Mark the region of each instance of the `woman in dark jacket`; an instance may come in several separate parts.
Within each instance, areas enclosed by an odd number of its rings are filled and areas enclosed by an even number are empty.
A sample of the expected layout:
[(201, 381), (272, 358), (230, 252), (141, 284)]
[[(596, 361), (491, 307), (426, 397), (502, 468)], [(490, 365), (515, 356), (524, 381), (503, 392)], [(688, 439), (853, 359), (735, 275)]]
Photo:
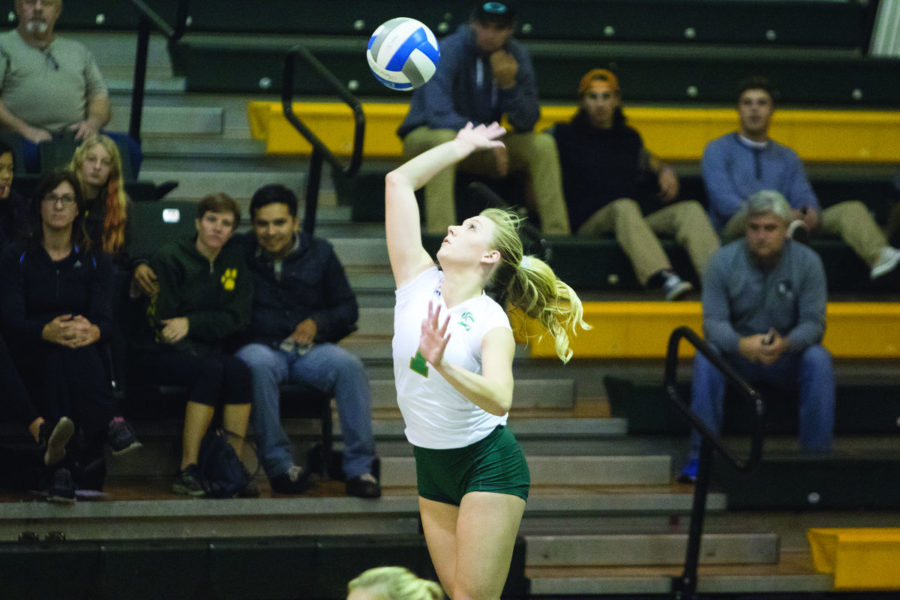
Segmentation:
[[(151, 261), (151, 267), (157, 276), (159, 289), (152, 298), (147, 311), (148, 325), (142, 339), (138, 339), (137, 367), (141, 378), (149, 382), (164, 385), (184, 385), (190, 387), (190, 397), (186, 405), (181, 464), (173, 485), (173, 492), (194, 496), (204, 495), (197, 462), (202, 439), (212, 421), (217, 405), (224, 404), (222, 419), (224, 428), (233, 435), (228, 438), (240, 457), (250, 412), (251, 374), (245, 363), (222, 350), (222, 342), (248, 324), (251, 305), (252, 280), (239, 245), (229, 241), (239, 221), (241, 209), (233, 199), (222, 193), (205, 197), (199, 204), (195, 236), (164, 245)], [(251, 487), (242, 493), (251, 495), (259, 492)]]
[[(3, 282), (0, 305), (5, 339), (15, 347), (18, 369), (40, 411), (48, 421), (56, 421), (65, 416), (71, 417), (81, 430), (84, 443), (74, 457), (85, 467), (89, 461), (102, 461), (102, 445), (106, 441), (117, 454), (140, 446), (131, 428), (119, 415), (99, 346), (111, 335), (110, 261), (104, 254), (93, 251), (84, 233), (81, 215), (83, 203), (75, 176), (70, 171), (45, 175), (38, 184), (30, 205), (31, 233), (29, 238), (6, 248), (0, 260), (0, 278)], [(85, 488), (102, 485), (101, 468), (99, 478), (83, 481)]]

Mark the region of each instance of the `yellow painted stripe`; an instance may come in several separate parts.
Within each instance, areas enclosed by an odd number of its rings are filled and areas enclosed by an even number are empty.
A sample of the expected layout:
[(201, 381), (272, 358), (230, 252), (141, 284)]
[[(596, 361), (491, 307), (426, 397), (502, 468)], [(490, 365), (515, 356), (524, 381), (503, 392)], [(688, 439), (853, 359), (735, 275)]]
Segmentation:
[[(813, 110), (784, 110), (777, 111), (772, 128), (772, 137), (796, 150), (804, 160), (816, 162), (889, 163), (900, 162), (900, 111)], [(634, 107), (626, 110), (629, 123), (640, 131), (648, 148), (666, 160), (698, 161), (707, 142), (736, 128), (737, 116), (733, 109)], [(255, 101), (247, 104), (253, 138), (267, 141), (267, 153), (309, 155), (311, 148), (284, 118), (279, 102)], [(366, 119), (365, 157), (399, 158), (403, 148), (395, 132), (409, 109), (406, 103), (375, 102), (362, 104)], [(319, 102), (297, 102), (294, 109), (337, 155), (349, 155), (352, 150), (352, 133), (353, 121), (351, 111), (341, 103)], [(573, 105), (547, 105), (542, 107), (542, 117), (535, 129), (542, 130), (557, 122), (569, 120), (576, 110)]]
[[(576, 358), (664, 358), (669, 336), (676, 327), (687, 326), (702, 334), (702, 311), (700, 302), (589, 302), (584, 305), (586, 321), (592, 326), (592, 330), (580, 332), (571, 343)], [(862, 303), (832, 302), (827, 305), (827, 324), (824, 344), (836, 358), (900, 358), (900, 303), (866, 302)], [(550, 358), (556, 356), (552, 338), (546, 336), (541, 341), (532, 340), (529, 346), (532, 357)], [(528, 322), (525, 327), (528, 334), (535, 335), (540, 331), (535, 322)], [(682, 341), (680, 355), (691, 356), (694, 348)], [(526, 335), (518, 334), (519, 341), (524, 341)]]

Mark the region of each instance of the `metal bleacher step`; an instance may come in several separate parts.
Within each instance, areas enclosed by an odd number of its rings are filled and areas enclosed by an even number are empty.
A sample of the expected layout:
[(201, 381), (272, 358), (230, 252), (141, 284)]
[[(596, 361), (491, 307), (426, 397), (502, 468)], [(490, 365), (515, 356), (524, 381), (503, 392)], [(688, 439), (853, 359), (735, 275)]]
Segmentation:
[[(307, 495), (296, 497), (263, 497), (255, 499), (203, 500), (175, 499), (169, 490), (169, 478), (138, 481), (111, 477), (102, 501), (81, 500), (71, 507), (42, 502), (4, 502), (0, 517), (0, 541), (13, 541), (24, 531), (61, 531), (68, 540), (286, 536), (392, 533), (416, 533), (418, 529), (418, 504), (415, 489), (410, 487), (385, 487), (383, 496), (377, 500), (365, 500), (344, 496), (341, 482), (325, 481)], [(622, 530), (633, 533), (638, 526), (648, 532), (668, 533), (670, 516), (690, 513), (691, 495), (664, 487), (583, 486), (533, 485), (521, 529), (523, 535), (573, 532)], [(711, 494), (708, 505), (711, 512), (722, 511), (725, 499), (721, 494)]]
[[(527, 535), (527, 565), (533, 567), (637, 566), (664, 565), (683, 565), (687, 543), (687, 536), (683, 534), (608, 534), (604, 535)], [(778, 536), (772, 533), (726, 534), (705, 534), (702, 540), (701, 564), (773, 564), (778, 562), (779, 550)]]
[[(531, 583), (530, 591), (533, 596), (570, 597), (626, 597), (630, 598), (673, 597), (673, 578), (681, 576), (681, 566), (623, 567), (527, 567), (525, 572)], [(697, 594), (744, 594), (754, 598), (758, 594), (788, 594), (788, 598), (792, 594), (820, 594), (833, 591), (833, 576), (815, 572), (809, 552), (783, 554), (778, 564), (770, 565), (749, 564), (739, 565), (703, 565), (698, 569)]]
[[(513, 404), (518, 408), (541, 408), (558, 409), (573, 408), (575, 401), (575, 388), (573, 380), (557, 379), (549, 380), (537, 379), (517, 381), (514, 390)], [(371, 380), (370, 384), (373, 408), (396, 408), (396, 389), (394, 380)]]

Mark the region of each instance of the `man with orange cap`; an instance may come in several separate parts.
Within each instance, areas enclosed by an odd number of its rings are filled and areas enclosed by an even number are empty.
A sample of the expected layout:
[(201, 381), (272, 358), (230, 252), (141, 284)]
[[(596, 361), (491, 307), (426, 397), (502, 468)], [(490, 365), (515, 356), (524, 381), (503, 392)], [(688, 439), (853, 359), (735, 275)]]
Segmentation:
[[(622, 108), (621, 90), (616, 75), (605, 69), (593, 69), (582, 77), (579, 87), (580, 107), (572, 121), (555, 125), (554, 130), (562, 171), (563, 183), (572, 232), (581, 235), (598, 235), (614, 232), (617, 240), (630, 259), (639, 282), (645, 286), (662, 288), (667, 300), (675, 300), (683, 297), (692, 290), (692, 285), (675, 273), (655, 233), (671, 234), (686, 249), (699, 276), (703, 274), (710, 256), (719, 249), (719, 241), (700, 203), (692, 200), (676, 202), (680, 185), (674, 171), (646, 149), (638, 132), (626, 124)], [(655, 194), (645, 192), (647, 187), (652, 187)]]

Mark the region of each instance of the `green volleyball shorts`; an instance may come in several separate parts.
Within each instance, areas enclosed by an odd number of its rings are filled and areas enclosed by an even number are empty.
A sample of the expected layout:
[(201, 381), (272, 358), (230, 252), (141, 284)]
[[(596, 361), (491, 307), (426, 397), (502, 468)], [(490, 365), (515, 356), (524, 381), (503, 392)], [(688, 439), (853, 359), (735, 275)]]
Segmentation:
[(414, 446), (418, 492), (421, 497), (434, 501), (458, 506), (466, 493), (477, 491), (514, 495), (527, 501), (530, 485), (530, 476), (526, 460), (512, 432), (504, 426), (498, 426), (487, 437), (466, 447), (449, 449), (428, 449)]

